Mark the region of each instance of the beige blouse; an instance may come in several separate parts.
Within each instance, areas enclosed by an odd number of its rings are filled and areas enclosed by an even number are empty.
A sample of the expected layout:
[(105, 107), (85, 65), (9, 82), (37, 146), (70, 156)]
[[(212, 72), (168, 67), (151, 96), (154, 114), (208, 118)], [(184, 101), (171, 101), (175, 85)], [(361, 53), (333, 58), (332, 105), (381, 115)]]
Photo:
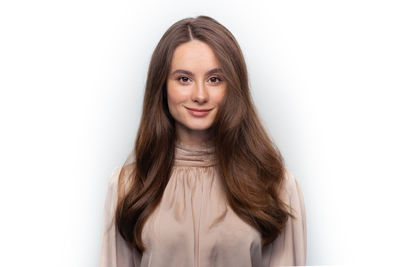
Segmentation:
[(214, 153), (214, 147), (209, 145), (193, 146), (177, 143), (175, 153), (175, 162), (170, 179), (165, 190), (160, 204), (150, 216), (143, 227), (142, 235), (143, 241), (148, 250), (141, 255), (135, 249), (130, 250), (116, 228), (113, 218), (117, 198), (116, 193), (118, 178), (121, 167), (115, 168), (111, 176), (104, 208), (103, 232), (99, 263), (99, 267), (221, 267), (230, 266), (241, 267), (282, 266), (305, 265), (306, 257), (306, 221), (303, 197), (298, 183), (294, 176), (286, 169), (285, 185), (281, 195), (283, 200), (290, 205), (297, 219), (288, 219), (285, 229), (271, 244), (262, 248), (261, 243), (261, 234), (254, 228), (246, 223), (236, 215), (227, 203), (222, 193), (222, 185), (215, 168), (216, 160)]

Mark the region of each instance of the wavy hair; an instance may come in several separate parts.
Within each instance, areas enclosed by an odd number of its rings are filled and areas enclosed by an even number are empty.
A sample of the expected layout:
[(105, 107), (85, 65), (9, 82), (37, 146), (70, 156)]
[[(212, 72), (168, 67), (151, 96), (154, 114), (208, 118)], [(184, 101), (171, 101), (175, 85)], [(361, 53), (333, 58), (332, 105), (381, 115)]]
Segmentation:
[(215, 145), (215, 151), (218, 163), (216, 167), (222, 181), (228, 203), (239, 217), (254, 227), (261, 233), (263, 246), (271, 243), (281, 232), (289, 216), (293, 217), (287, 206), (279, 197), (279, 192), (283, 183), (285, 172), (283, 157), (266, 132), (259, 119), (250, 95), (247, 70), (244, 58), (238, 43), (230, 31), (214, 19), (207, 16), (198, 16), (194, 18), (185, 18), (173, 24), (164, 34), (153, 52), (148, 70), (142, 113), (134, 147), (135, 162), (123, 166), (120, 173), (118, 185), (118, 200), (115, 215), (118, 230), (127, 243), (142, 253), (146, 250), (142, 240), (141, 233), (146, 220), (160, 202), (173, 168), (176, 137), (175, 122), (168, 109), (166, 94), (166, 83), (174, 51), (179, 45), (194, 40), (204, 41), (212, 48), (220, 64), (227, 86), (226, 95), (220, 106), (210, 131)]

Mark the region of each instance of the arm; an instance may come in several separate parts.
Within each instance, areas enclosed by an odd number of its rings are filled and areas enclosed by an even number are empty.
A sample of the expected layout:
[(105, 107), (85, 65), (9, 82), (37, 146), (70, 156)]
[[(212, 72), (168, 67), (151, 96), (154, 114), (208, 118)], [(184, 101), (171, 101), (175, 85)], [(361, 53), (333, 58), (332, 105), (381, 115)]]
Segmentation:
[(298, 182), (294, 176), (287, 170), (286, 171), (285, 186), (282, 193), (282, 200), (289, 205), (292, 213), (296, 218), (289, 217), (283, 232), (269, 245), (265, 249), (265, 257), (264, 261), (266, 265), (271, 267), (280, 266), (297, 266), (306, 264), (306, 249), (307, 245), (306, 228), (306, 218), (303, 195)]
[(117, 201), (117, 192), (118, 178), (122, 167), (118, 167), (114, 169), (114, 170), (109, 181), (107, 195), (104, 207), (103, 233), (99, 261), (99, 267), (134, 267), (133, 258), (133, 252), (128, 246), (126, 242), (122, 237), (116, 227), (114, 219), (114, 212), (116, 207)]

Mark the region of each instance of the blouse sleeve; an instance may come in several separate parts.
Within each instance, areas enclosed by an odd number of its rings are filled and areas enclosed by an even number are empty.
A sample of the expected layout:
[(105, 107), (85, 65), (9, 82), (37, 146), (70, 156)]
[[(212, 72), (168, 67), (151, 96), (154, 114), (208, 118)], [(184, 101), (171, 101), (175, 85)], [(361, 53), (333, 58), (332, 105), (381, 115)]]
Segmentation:
[(117, 230), (115, 224), (114, 216), (114, 212), (116, 207), (117, 197), (117, 193), (118, 177), (122, 167), (118, 167), (114, 169), (114, 170), (109, 181), (105, 204), (104, 203), (103, 223), (102, 240), (100, 252), (99, 263), (99, 267), (135, 267), (133, 260), (133, 253), (125, 241)]
[(269, 245), (266, 248), (264, 261), (266, 266), (272, 267), (281, 266), (304, 266), (306, 263), (307, 242), (306, 231), (306, 218), (303, 195), (298, 182), (291, 172), (286, 169), (286, 175), (285, 186), (282, 195), (282, 200), (289, 205), (291, 211), (295, 218), (289, 217), (286, 226), (280, 235)]

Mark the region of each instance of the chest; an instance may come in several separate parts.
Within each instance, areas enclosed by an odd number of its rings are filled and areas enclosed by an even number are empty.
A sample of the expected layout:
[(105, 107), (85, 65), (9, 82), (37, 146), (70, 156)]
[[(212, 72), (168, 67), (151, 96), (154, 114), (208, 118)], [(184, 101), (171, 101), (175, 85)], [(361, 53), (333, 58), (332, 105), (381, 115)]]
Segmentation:
[(180, 257), (180, 262), (188, 262), (199, 261), (203, 258), (209, 259), (227, 258), (236, 255), (240, 258), (251, 258), (250, 254), (261, 253), (261, 237), (258, 231), (241, 219), (231, 208), (227, 203), (219, 177), (214, 171), (208, 170), (198, 173), (187, 171), (173, 173), (165, 190), (160, 204), (149, 217), (145, 224), (142, 232), (143, 242), (148, 249), (147, 256), (151, 256), (154, 260), (158, 258)]

